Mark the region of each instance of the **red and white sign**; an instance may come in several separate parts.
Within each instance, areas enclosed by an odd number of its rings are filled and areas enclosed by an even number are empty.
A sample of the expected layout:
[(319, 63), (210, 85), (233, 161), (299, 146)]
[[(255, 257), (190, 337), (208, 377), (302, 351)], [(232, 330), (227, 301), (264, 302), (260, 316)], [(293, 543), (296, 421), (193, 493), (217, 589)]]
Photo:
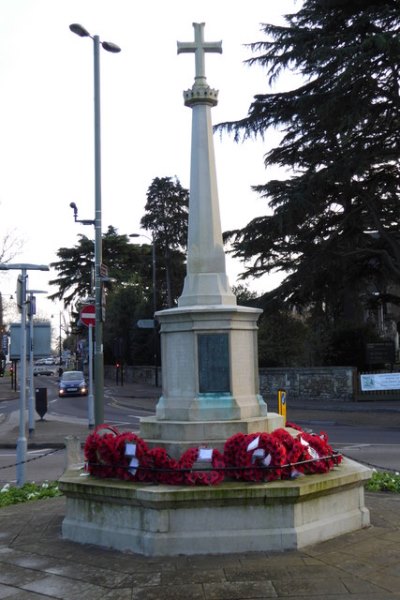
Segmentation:
[(94, 326), (95, 324), (95, 305), (85, 305), (81, 310), (80, 315), (80, 319), (83, 324), (87, 326)]

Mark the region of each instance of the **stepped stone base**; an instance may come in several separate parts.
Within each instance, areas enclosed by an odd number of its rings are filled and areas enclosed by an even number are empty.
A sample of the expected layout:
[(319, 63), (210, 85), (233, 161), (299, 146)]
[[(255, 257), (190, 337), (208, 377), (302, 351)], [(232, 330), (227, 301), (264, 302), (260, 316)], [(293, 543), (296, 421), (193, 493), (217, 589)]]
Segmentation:
[(246, 434), (260, 432), (271, 432), (280, 427), (284, 427), (285, 422), (283, 417), (276, 413), (268, 413), (268, 416), (255, 417), (237, 420), (209, 421), (181, 421), (161, 420), (154, 416), (141, 418), (140, 423), (140, 436), (147, 442), (150, 447), (164, 447), (171, 457), (178, 458), (187, 448), (200, 446), (214, 448), (222, 451), (226, 440), (233, 435), (239, 432)]
[(260, 551), (279, 551), (299, 549), (369, 525), (369, 512), (364, 503), (364, 484), (371, 476), (371, 470), (346, 458), (341, 465), (327, 474), (305, 476), (296, 480), (261, 483), (225, 482), (217, 486), (197, 487), (142, 484), (80, 476), (82, 471), (72, 467), (64, 473), (59, 482), (60, 488), (67, 498), (66, 513), (62, 526), (62, 537), (80, 543), (88, 543), (149, 556), (163, 556), (230, 553)]

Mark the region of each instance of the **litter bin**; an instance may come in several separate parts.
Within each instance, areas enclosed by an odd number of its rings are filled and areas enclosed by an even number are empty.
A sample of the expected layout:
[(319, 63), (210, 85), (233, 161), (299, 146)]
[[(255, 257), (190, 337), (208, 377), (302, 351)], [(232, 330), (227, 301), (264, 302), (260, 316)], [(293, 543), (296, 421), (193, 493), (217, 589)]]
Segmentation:
[(36, 411), (39, 415), (41, 419), (42, 420), (47, 411), (47, 388), (36, 388), (35, 391), (35, 399)]

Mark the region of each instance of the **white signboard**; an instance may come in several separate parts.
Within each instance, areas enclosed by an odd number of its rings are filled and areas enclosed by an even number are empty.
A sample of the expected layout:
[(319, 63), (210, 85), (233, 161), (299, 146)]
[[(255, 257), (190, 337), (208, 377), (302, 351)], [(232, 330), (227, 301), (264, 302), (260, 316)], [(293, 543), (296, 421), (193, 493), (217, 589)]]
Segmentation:
[(361, 390), (364, 391), (394, 390), (400, 389), (400, 373), (381, 373), (379, 374), (364, 374), (360, 375), (361, 381)]

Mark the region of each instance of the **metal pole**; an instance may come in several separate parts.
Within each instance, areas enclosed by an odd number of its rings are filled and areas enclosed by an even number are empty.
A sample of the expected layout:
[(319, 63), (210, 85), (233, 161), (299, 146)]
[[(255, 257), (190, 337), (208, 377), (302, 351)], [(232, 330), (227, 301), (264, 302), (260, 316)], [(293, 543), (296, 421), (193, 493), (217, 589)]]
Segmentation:
[(152, 241), (152, 276), (153, 298), (153, 347), (154, 359), (155, 381), (155, 386), (158, 386), (158, 377), (157, 354), (157, 327), (156, 318), (155, 314), (157, 309), (157, 300), (156, 277), (156, 249), (154, 236), (153, 234)]
[[(21, 367), (20, 386), (19, 409), (19, 435), (16, 446), (16, 456), (17, 460), (16, 471), (17, 485), (21, 487), (25, 482), (25, 467), (27, 451), (27, 442), (25, 432), (25, 417), (26, 395), (26, 316), (27, 270), (37, 270), (48, 271), (49, 267), (45, 265), (36, 265), (27, 263), (9, 264), (0, 263), (0, 270), (16, 269), (21, 270), (21, 298), (20, 355)], [(15, 361), (15, 376), (16, 374), (16, 363)]]
[(101, 195), (101, 149), (100, 126), (100, 68), (99, 45), (99, 35), (93, 36), (94, 50), (94, 137), (95, 159), (95, 341), (94, 374), (95, 383), (94, 387), (95, 395), (94, 401), (95, 423), (97, 425), (104, 423), (104, 373), (103, 348), (102, 284), (100, 274), (100, 268), (102, 261), (102, 218)]
[[(24, 293), (29, 294), (29, 314), (30, 336), (29, 363), (29, 387), (28, 410), (29, 436), (33, 435), (35, 430), (35, 418), (34, 395), (34, 387), (33, 382), (34, 378), (33, 373), (34, 351), (34, 327), (33, 318), (36, 312), (35, 294), (48, 293), (43, 290), (30, 290), (26, 289)], [(61, 321), (60, 323), (60, 342), (61, 340)]]
[(33, 337), (34, 333), (33, 322), (33, 295), (31, 292), (29, 295), (29, 314), (30, 336), (29, 361), (29, 389), (28, 410), (29, 432), (29, 436), (33, 435), (35, 430), (34, 407), (33, 382)]
[(19, 436), (17, 440), (16, 451), (16, 458), (17, 462), (16, 469), (17, 486), (22, 487), (25, 482), (25, 467), (27, 452), (27, 441), (25, 433), (25, 416), (26, 394), (26, 286), (27, 274), (26, 269), (22, 269), (21, 273), (22, 279), (21, 293), (22, 301), (20, 335), (21, 333), (20, 346), (20, 359), (21, 363), (20, 376), (19, 416)]
[(61, 312), (60, 310), (59, 317), (59, 373), (62, 366), (62, 335), (61, 316)]
[(94, 424), (94, 407), (93, 384), (93, 336), (92, 332), (93, 328), (89, 323), (88, 330), (88, 334), (89, 356), (89, 382), (88, 405), (88, 425), (89, 429), (93, 428)]

